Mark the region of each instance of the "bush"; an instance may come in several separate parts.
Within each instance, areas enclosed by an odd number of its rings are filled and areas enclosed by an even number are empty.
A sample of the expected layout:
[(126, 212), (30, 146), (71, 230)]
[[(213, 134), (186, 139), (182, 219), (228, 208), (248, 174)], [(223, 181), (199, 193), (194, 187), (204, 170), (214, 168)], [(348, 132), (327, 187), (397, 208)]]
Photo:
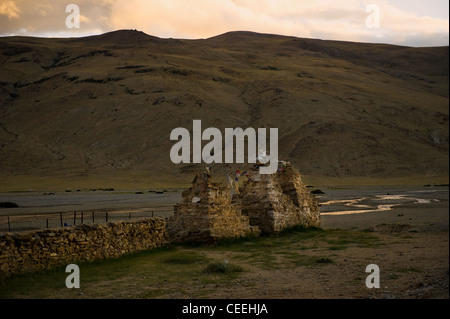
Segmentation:
[(19, 205), (13, 202), (0, 202), (0, 208), (15, 208), (19, 207)]
[(213, 263), (210, 264), (206, 267), (205, 272), (210, 273), (218, 273), (227, 274), (239, 272), (243, 271), (242, 267), (238, 265), (231, 264), (226, 260), (222, 261)]
[(324, 257), (316, 259), (315, 263), (316, 262), (317, 263), (333, 263), (332, 259), (331, 259), (327, 257)]

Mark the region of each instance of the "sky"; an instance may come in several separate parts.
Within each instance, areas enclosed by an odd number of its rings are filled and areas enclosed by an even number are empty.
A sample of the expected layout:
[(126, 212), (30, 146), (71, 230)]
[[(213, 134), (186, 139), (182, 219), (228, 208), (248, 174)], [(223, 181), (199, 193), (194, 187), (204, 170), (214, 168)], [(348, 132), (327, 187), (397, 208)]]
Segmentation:
[[(49, 37), (68, 37), (93, 35), (121, 29), (135, 29), (157, 37), (195, 39), (212, 37), (230, 31), (249, 31), (319, 39), (379, 43), (413, 46), (449, 46), (449, 0), (443, 0), (102, 0), (92, 1), (82, 0), (54, 1), (32, 0), (0, 0), (0, 36), (15, 35)], [(70, 28), (73, 24), (66, 24), (66, 20), (73, 22), (73, 11), (65, 12), (68, 4), (76, 4), (79, 9), (79, 28)]]

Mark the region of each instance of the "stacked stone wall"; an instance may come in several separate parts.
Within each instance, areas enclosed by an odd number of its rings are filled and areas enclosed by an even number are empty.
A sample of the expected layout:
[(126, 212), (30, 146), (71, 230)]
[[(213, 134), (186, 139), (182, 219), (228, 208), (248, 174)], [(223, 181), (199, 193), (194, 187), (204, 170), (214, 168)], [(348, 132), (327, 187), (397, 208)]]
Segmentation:
[(168, 244), (165, 220), (157, 217), (134, 221), (112, 222), (103, 224), (81, 225), (71, 227), (47, 229), (38, 231), (30, 231), (14, 233), (7, 233), (0, 236), (0, 276), (9, 277), (14, 274), (38, 271), (52, 268), (59, 265), (65, 265), (82, 261), (90, 261), (121, 256), (125, 254), (146, 250)]

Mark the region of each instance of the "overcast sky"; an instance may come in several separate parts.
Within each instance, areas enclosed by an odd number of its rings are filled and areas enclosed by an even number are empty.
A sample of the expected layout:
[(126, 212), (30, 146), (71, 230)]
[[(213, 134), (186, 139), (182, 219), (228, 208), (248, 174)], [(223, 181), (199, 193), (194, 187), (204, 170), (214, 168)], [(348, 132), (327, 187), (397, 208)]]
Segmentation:
[[(92, 35), (120, 29), (136, 29), (152, 35), (164, 38), (186, 38), (191, 39), (206, 38), (227, 32), (241, 30), (322, 39), (385, 43), (413, 46), (436, 46), (449, 45), (449, 0), (258, 0), (102, 0), (92, 1), (82, 0), (54, 1), (32, 0), (0, 0), (0, 35), (18, 35), (52, 37), (62, 37)], [(65, 12), (66, 6), (72, 3), (78, 5), (81, 15), (79, 29), (66, 27), (66, 18), (70, 13)], [(366, 13), (367, 6), (372, 4), (376, 5), (379, 10), (379, 27), (374, 27), (376, 9)]]

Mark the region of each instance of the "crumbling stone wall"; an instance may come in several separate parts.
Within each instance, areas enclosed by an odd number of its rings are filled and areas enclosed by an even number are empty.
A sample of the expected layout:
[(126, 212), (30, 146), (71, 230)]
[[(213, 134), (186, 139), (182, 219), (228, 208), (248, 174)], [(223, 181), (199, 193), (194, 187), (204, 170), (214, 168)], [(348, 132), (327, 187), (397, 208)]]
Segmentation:
[(297, 209), (299, 209), (298, 216), (298, 224), (308, 227), (320, 227), (321, 222), (320, 217), (320, 207), (317, 199), (307, 188), (302, 181), (300, 173), (289, 163), (287, 163), (282, 170), (277, 173), (275, 177), (282, 189), (284, 194), (288, 195)]
[(320, 227), (320, 213), (318, 201), (309, 191), (303, 183), (299, 172), (289, 163), (285, 163), (280, 168), (277, 173), (261, 175), (257, 169), (253, 170), (250, 175), (248, 180), (244, 182), (240, 194), (234, 194), (233, 201), (240, 204), (243, 214), (249, 216), (251, 225), (259, 227), (262, 233), (271, 233), (280, 231), (293, 226), (300, 225), (307, 227)]
[(296, 225), (301, 225), (307, 227), (320, 227), (320, 217), (318, 201), (308, 190), (301, 180), (300, 173), (289, 163), (284, 163), (280, 168), (277, 173), (261, 175), (257, 167), (248, 171), (248, 180), (244, 182), (240, 192), (231, 196), (232, 187), (222, 187), (217, 183), (213, 183), (209, 171), (196, 175), (191, 188), (183, 192), (183, 202), (175, 206), (174, 216), (168, 220), (168, 233), (170, 240), (181, 242), (188, 241), (213, 242), (220, 238), (241, 237), (263, 233), (274, 233)]
[(176, 242), (188, 241), (207, 242), (214, 242), (222, 238), (229, 238), (244, 237), (253, 235), (257, 236), (260, 232), (258, 228), (250, 225), (248, 216), (242, 215), (240, 206), (231, 202), (231, 194), (229, 189), (213, 182), (210, 173), (206, 172), (201, 174), (196, 175), (192, 182), (192, 187), (182, 193), (183, 199), (182, 203), (175, 205), (174, 212), (174, 216), (170, 217), (167, 223), (169, 239)]
[(133, 221), (111, 222), (103, 224), (81, 225), (65, 228), (58, 228), (5, 234), (0, 236), (0, 276), (7, 277), (17, 273), (23, 273), (48, 269), (58, 265), (65, 265), (79, 261), (89, 261), (107, 258), (118, 257), (124, 254), (146, 250), (167, 244), (167, 237), (165, 220), (159, 217), (155, 217)]

